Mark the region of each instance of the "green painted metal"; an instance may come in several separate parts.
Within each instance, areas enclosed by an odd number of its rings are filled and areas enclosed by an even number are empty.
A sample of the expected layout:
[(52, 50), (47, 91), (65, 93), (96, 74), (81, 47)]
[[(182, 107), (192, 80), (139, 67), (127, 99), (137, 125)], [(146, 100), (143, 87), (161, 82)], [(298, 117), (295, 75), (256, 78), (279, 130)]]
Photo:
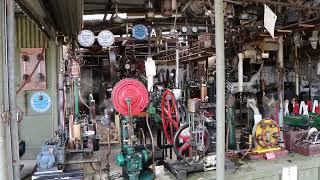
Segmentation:
[(309, 117), (308, 115), (294, 115), (292, 114), (284, 116), (284, 124), (288, 126), (300, 127), (305, 128), (311, 126), (311, 127), (315, 127), (318, 129), (320, 129), (320, 115), (315, 113), (309, 113)]
[(149, 106), (147, 112), (149, 113), (150, 117), (154, 118), (154, 120), (156, 123), (161, 125), (162, 124), (162, 120), (160, 115), (156, 112), (156, 107), (152, 106)]
[[(40, 90), (49, 94), (52, 100), (52, 105), (49, 111), (45, 113), (38, 113), (34, 112), (30, 106), (30, 98), (32, 94), (39, 91), (23, 91), (17, 95), (17, 103), (19, 107), (24, 113), (24, 117), (20, 125), (20, 138), (26, 141), (26, 145), (27, 149), (25, 156), (23, 158), (27, 159), (34, 158), (36, 154), (31, 151), (36, 151), (41, 148), (42, 144), (53, 135), (58, 125), (57, 90), (57, 63), (58, 59), (57, 54), (57, 47), (55, 41), (51, 41), (46, 38), (45, 34), (40, 31), (36, 24), (26, 17), (22, 16), (17, 16), (16, 27), (17, 31), (17, 69), (20, 69), (19, 56), (20, 48), (46, 48), (45, 55), (46, 59), (47, 87), (49, 87), (45, 90)], [(21, 79), (17, 78), (16, 86), (19, 87), (21, 83)], [(20, 71), (17, 71), (15, 76), (20, 77)]]
[(150, 156), (149, 152), (143, 147), (138, 146), (134, 144), (129, 144), (125, 140), (129, 140), (128, 128), (129, 118), (130, 117), (126, 116), (121, 118), (121, 142), (122, 148), (121, 152), (116, 155), (116, 163), (117, 165), (122, 167), (123, 176), (129, 178), (129, 180), (138, 180), (142, 179), (146, 180), (150, 180), (154, 178), (154, 173), (151, 173), (145, 169), (145, 162), (149, 161)]
[(284, 124), (290, 126), (291, 126), (308, 127), (309, 125), (309, 120), (308, 116), (304, 115), (290, 115), (292, 114), (284, 116)]
[(35, 23), (25, 16), (21, 15), (18, 15), (16, 18), (16, 25), (17, 45), (17, 50), (19, 50), (21, 48), (43, 48), (43, 47), (47, 48), (47, 46), (45, 43), (47, 39), (47, 38), (44, 33), (42, 33), (38, 26)]
[(235, 127), (234, 112), (234, 108), (230, 107), (226, 107), (226, 121), (229, 134), (228, 137), (228, 148), (231, 149), (236, 149), (236, 144)]

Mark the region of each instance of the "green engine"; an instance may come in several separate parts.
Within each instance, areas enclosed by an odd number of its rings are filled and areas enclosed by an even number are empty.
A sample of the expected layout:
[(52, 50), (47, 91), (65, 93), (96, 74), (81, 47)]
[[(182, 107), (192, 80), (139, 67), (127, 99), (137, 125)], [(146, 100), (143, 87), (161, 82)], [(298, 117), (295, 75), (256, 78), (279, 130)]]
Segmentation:
[(121, 121), (122, 131), (121, 130), (122, 142), (122, 151), (116, 155), (116, 163), (117, 165), (122, 167), (123, 169), (123, 173), (124, 177), (129, 179), (130, 180), (149, 180), (154, 179), (154, 174), (149, 169), (147, 166), (148, 165), (147, 161), (151, 158), (151, 155), (148, 150), (144, 147), (140, 145), (137, 145), (131, 142), (136, 138), (134, 137), (129, 137), (129, 131), (127, 127), (128, 127), (129, 123), (129, 117), (123, 117)]
[(320, 115), (315, 113), (309, 113), (309, 117), (308, 115), (296, 115), (292, 114), (284, 116), (284, 124), (288, 126), (295, 127), (306, 128), (310, 127), (314, 127), (318, 129), (320, 129)]

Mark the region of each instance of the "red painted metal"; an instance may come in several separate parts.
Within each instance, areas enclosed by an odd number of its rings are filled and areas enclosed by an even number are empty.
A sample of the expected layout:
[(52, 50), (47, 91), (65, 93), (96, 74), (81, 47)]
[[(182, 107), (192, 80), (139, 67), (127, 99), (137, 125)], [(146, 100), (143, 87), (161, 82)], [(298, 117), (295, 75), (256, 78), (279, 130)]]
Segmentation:
[(309, 100), (307, 104), (308, 106), (308, 111), (311, 112), (312, 112), (312, 108), (313, 104), (311, 100)]
[(166, 137), (169, 144), (173, 144), (174, 133), (176, 132), (179, 127), (179, 114), (176, 102), (176, 100), (173, 94), (170, 90), (166, 90), (162, 96), (161, 105), (162, 114), (161, 112), (162, 118), (162, 122), (164, 133)]
[(299, 102), (297, 101), (295, 101), (293, 107), (293, 114), (299, 114)]
[(116, 110), (123, 115), (129, 115), (127, 101), (129, 98), (131, 105), (131, 115), (138, 115), (144, 110), (147, 105), (149, 101), (149, 97), (148, 92), (144, 84), (137, 80), (133, 79), (124, 79), (120, 81), (114, 86), (112, 93), (112, 102)]
[[(189, 136), (183, 135), (182, 136), (182, 132), (188, 129), (189, 128), (188, 126), (183, 130), (182, 130), (178, 136), (179, 138), (180, 139), (176, 142), (174, 143), (178, 143), (177, 146), (179, 148), (177, 148), (180, 154), (185, 157), (187, 156), (190, 157), (192, 156), (191, 151), (192, 153), (192, 145), (191, 147), (189, 140), (190, 142)], [(204, 143), (205, 147), (204, 152), (208, 151), (209, 143), (208, 133), (204, 133)]]

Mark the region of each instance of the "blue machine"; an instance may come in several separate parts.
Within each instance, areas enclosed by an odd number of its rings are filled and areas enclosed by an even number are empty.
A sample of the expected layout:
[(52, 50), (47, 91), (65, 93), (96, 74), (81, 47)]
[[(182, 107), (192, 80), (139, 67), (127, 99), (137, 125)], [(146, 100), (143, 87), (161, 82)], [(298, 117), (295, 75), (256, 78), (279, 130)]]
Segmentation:
[(36, 160), (38, 168), (45, 169), (49, 169), (55, 166), (56, 158), (55, 159), (56, 148), (58, 148), (54, 145), (50, 145), (47, 144), (43, 145), (41, 152), (37, 155), (37, 159)]

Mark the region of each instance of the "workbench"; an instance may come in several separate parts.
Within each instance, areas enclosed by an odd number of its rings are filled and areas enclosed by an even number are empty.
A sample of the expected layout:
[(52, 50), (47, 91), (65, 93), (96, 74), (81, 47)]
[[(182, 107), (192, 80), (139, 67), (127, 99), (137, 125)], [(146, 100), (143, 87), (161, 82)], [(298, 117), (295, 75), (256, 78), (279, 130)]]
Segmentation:
[[(316, 156), (311, 156), (309, 157), (300, 155), (292, 152), (289, 156), (276, 159), (272, 160), (252, 160), (247, 162), (241, 166), (236, 168), (235, 172), (226, 172), (225, 176), (225, 180), (281, 180), (282, 176), (282, 168), (286, 167), (297, 166), (298, 170), (298, 180), (316, 180), (320, 179), (320, 171), (319, 173), (320, 165), (320, 155)], [(187, 179), (194, 180), (215, 180), (216, 172), (214, 171), (207, 172), (201, 172), (189, 174)], [(163, 168), (163, 166), (159, 166), (156, 170), (156, 180), (164, 180), (175, 179), (175, 177), (168, 171)]]

